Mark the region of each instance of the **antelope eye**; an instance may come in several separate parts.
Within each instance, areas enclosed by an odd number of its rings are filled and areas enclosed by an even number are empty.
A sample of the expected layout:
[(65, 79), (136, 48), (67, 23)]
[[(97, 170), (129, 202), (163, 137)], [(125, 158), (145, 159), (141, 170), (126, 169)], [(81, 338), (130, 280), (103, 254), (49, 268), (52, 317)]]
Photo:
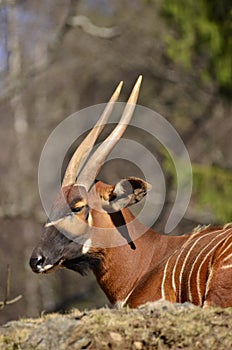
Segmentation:
[(81, 205), (83, 206), (75, 206), (72, 208), (72, 212), (79, 213), (82, 211), (85, 206), (86, 205)]

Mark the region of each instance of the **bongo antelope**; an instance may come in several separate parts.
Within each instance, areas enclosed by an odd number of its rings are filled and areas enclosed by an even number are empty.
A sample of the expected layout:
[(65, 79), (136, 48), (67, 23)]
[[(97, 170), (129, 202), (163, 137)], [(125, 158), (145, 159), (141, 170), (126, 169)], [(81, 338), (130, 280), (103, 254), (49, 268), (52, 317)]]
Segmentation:
[(113, 185), (109, 185), (100, 181), (96, 182), (96, 177), (108, 155), (123, 134), (132, 116), (137, 100), (142, 78), (139, 77), (133, 89), (118, 125), (90, 157), (83, 169), (80, 171), (83, 161), (88, 157), (95, 142), (111, 114), (114, 104), (120, 93), (122, 82), (117, 88), (98, 122), (75, 152), (67, 168), (60, 191), (53, 205), (50, 216), (39, 243), (33, 252), (30, 261), (30, 266), (35, 273), (45, 273), (59, 267), (64, 267), (84, 274), (89, 270), (93, 271), (99, 284), (112, 304), (116, 305), (136, 307), (148, 301), (154, 301), (161, 299), (182, 303), (188, 301), (203, 307), (214, 306), (228, 307), (232, 305), (232, 224), (219, 227), (213, 227), (209, 226), (197, 229), (190, 234), (178, 236), (166, 236), (145, 227), (132, 213), (128, 207), (141, 200), (152, 187), (142, 179), (132, 177), (124, 179)]

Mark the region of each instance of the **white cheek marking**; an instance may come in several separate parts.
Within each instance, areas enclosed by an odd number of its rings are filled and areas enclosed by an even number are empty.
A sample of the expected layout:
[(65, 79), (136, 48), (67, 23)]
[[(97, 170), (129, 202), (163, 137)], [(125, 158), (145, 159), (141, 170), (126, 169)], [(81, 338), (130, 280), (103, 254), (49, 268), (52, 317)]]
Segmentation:
[(52, 221), (48, 223), (45, 224), (45, 228), (56, 225), (57, 224), (64, 220), (66, 218), (61, 218), (55, 221)]
[(92, 240), (90, 239), (92, 238), (90, 238), (86, 240), (82, 248), (82, 253), (85, 254), (88, 252), (91, 247)]
[(91, 226), (92, 228), (93, 224), (93, 219), (91, 213), (89, 212), (88, 218), (88, 222), (89, 226)]

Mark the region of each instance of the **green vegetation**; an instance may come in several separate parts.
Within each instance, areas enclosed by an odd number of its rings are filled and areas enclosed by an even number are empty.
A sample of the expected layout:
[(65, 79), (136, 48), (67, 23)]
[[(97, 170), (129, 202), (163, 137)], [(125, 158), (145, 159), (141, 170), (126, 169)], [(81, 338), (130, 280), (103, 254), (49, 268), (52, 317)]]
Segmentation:
[(205, 166), (198, 164), (193, 164), (193, 194), (196, 194), (196, 196), (199, 201), (199, 206), (205, 208), (210, 208), (213, 212), (217, 220), (221, 222), (228, 222), (232, 221), (232, 172), (215, 166)]
[(197, 1), (191, 0), (164, 0), (162, 3), (162, 13), (176, 30), (174, 34), (166, 35), (165, 39), (167, 44), (167, 55), (175, 62), (180, 63), (187, 69), (193, 68), (198, 71), (202, 79), (208, 81), (212, 79), (216, 80), (220, 89), (227, 93), (232, 92), (232, 22), (232, 8), (230, 0), (223, 0), (219, 1), (215, 0), (201, 0)]
[[(211, 211), (215, 217), (215, 221), (223, 223), (230, 222), (232, 221), (232, 171), (214, 166), (210, 166), (194, 163), (192, 163), (193, 187), (192, 199), (197, 205), (198, 209), (201, 209)], [(176, 173), (175, 168), (171, 159), (169, 155), (164, 151), (164, 166), (165, 170), (171, 175), (173, 186), (175, 187), (177, 186), (176, 179)]]

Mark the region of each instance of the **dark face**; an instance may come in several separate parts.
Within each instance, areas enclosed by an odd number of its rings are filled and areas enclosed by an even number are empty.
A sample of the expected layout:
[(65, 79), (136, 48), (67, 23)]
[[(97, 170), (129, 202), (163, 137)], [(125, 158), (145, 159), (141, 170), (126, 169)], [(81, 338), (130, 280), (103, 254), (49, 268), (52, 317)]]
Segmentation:
[(63, 189), (59, 194), (55, 202), (51, 212), (50, 219), (46, 225), (39, 243), (33, 252), (30, 261), (30, 266), (35, 273), (44, 273), (51, 271), (57, 267), (65, 267), (76, 271), (84, 275), (87, 266), (93, 262), (88, 260), (88, 254), (83, 254), (83, 243), (88, 239), (89, 229), (88, 223), (89, 213), (89, 209), (87, 203), (87, 193), (84, 189), (74, 185)]
[(83, 245), (70, 240), (64, 235), (60, 233), (57, 229), (50, 227), (45, 230), (37, 247), (33, 250), (32, 255), (30, 261), (30, 266), (35, 273), (46, 273), (54, 270), (58, 267), (64, 267), (78, 272), (82, 275), (86, 274), (89, 269), (94, 269), (99, 263), (98, 259), (88, 254), (83, 254)]
[[(95, 226), (98, 228), (114, 228), (117, 233), (121, 234), (118, 227), (122, 225), (121, 220), (119, 216), (113, 216), (114, 212), (119, 213), (122, 209), (140, 201), (146, 195), (149, 185), (143, 180), (136, 178), (129, 178), (122, 180), (113, 186), (104, 184), (98, 181), (88, 194), (84, 187), (75, 184), (64, 187), (59, 194), (51, 210), (50, 219), (47, 223), (39, 243), (33, 252), (30, 261), (30, 265), (33, 271), (37, 273), (44, 273), (50, 271), (59, 266), (65, 267), (79, 272), (83, 275), (88, 267), (93, 270), (99, 265), (99, 258), (102, 252), (95, 249), (90, 248), (92, 238), (96, 239)], [(124, 227), (126, 222), (123, 222)]]

